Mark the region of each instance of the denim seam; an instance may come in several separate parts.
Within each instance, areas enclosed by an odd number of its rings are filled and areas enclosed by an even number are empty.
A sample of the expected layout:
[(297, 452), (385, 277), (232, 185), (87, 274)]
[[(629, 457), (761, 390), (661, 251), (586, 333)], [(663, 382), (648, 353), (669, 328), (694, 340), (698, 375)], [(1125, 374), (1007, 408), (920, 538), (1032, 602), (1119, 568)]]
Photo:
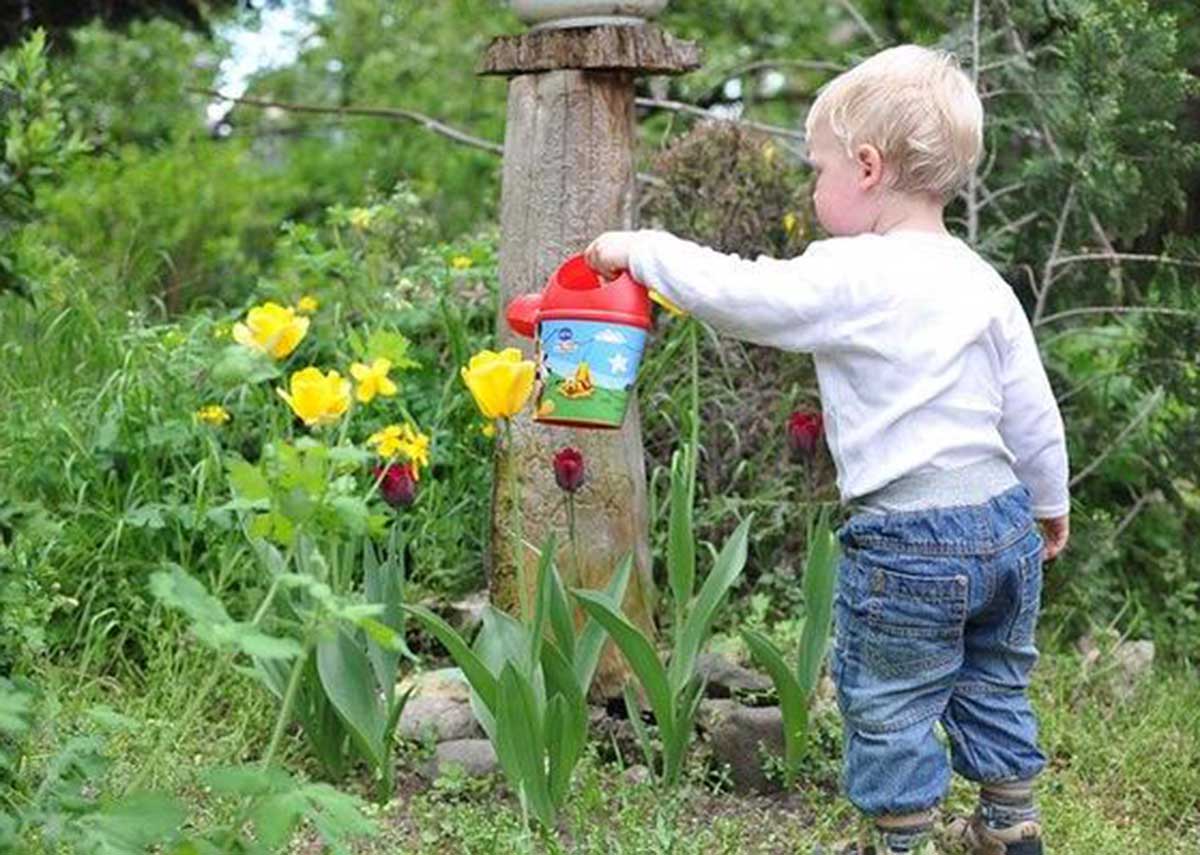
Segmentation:
[(991, 557), (1009, 548), (1026, 536), (1034, 527), (1031, 522), (1028, 526), (1013, 530), (1000, 540), (987, 539), (983, 542), (965, 542), (941, 543), (921, 541), (897, 542), (895, 538), (875, 535), (847, 532), (842, 544), (848, 555), (867, 548), (881, 548), (890, 552), (909, 555), (952, 556), (970, 555), (984, 557)]

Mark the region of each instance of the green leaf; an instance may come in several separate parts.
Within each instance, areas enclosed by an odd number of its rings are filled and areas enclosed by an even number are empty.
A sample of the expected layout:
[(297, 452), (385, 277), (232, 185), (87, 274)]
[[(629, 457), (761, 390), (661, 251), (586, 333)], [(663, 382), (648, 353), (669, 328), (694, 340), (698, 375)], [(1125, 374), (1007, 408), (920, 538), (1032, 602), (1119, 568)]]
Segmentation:
[(692, 451), (686, 450), (673, 454), (671, 468), (668, 555), (668, 576), (674, 599), (676, 614), (682, 615), (690, 602), (693, 594), (695, 573), (695, 544), (692, 520), (692, 497), (689, 490), (687, 463)]
[(260, 468), (239, 458), (234, 458), (228, 462), (229, 485), (233, 487), (234, 495), (251, 502), (271, 498), (271, 486)]
[(408, 356), (411, 345), (410, 341), (401, 333), (384, 329), (375, 329), (369, 336), (363, 356), (365, 362), (378, 358), (388, 359), (392, 364), (392, 369), (401, 370), (420, 367), (420, 364)]
[(462, 670), (469, 683), (489, 712), (495, 713), (497, 682), (492, 673), (469, 647), (459, 634), (442, 619), (421, 605), (407, 605), (401, 606), (405, 612), (413, 617), (429, 632), (443, 644), (455, 662)]
[(142, 852), (148, 847), (169, 841), (187, 818), (186, 812), (174, 798), (162, 793), (136, 793), (104, 806), (98, 812), (80, 819), (80, 825), (88, 831), (94, 845), (100, 846), (102, 851), (125, 852)]
[(276, 659), (288, 660), (300, 655), (303, 651), (302, 647), (295, 639), (274, 637), (257, 631), (251, 623), (239, 623), (233, 625), (236, 629), (235, 644), (241, 651), (257, 659), (266, 660)]
[(375, 548), (369, 539), (364, 539), (363, 548), (364, 585), (367, 602), (383, 606), (383, 610), (378, 619), (381, 624), (393, 633), (394, 643), (387, 643), (374, 636), (371, 626), (367, 623), (362, 624), (368, 635), (368, 654), (379, 685), (383, 687), (387, 703), (391, 705), (401, 654), (415, 659), (404, 642), (404, 613), (402, 608), (404, 597), (405, 573), (403, 552), (396, 526), (388, 549), (386, 560), (380, 561)]
[(669, 685), (666, 673), (653, 646), (641, 632), (621, 614), (615, 604), (605, 596), (592, 591), (574, 590), (573, 594), (586, 612), (601, 624), (625, 656), (644, 689), (649, 700), (665, 743), (673, 732), (675, 719), (674, 698)]
[(827, 514), (823, 513), (818, 519), (811, 536), (803, 581), (805, 600), (805, 620), (801, 637), (797, 674), (799, 683), (807, 696), (815, 687), (824, 658), (832, 624), (833, 606), (840, 553), (836, 537), (829, 524)]
[[(607, 635), (605, 629), (593, 618), (589, 617), (579, 637), (574, 663), (578, 683), (582, 692), (586, 695), (591, 686)], [(610, 601), (616, 603), (624, 603), (625, 594), (633, 569), (633, 553), (628, 553), (621, 561), (605, 592)]]
[(806, 742), (808, 725), (808, 693), (801, 685), (785, 662), (777, 647), (762, 633), (752, 629), (743, 629), (741, 634), (753, 659), (770, 677), (775, 687), (780, 704), (785, 738), (785, 773), (788, 785), (792, 782)]
[(576, 636), (573, 613), (560, 577), (555, 568), (550, 574), (547, 581), (548, 589), (547, 593), (549, 618), (555, 640), (563, 656), (573, 662), (576, 655)]
[(332, 638), (321, 641), (317, 646), (317, 666), (323, 688), (362, 751), (366, 760), (375, 768), (379, 768), (384, 754), (383, 741), (386, 713), (376, 695), (376, 685), (369, 660), (364, 650), (348, 632), (340, 627)]
[(195, 624), (206, 626), (232, 624), (232, 620), (219, 600), (208, 593), (203, 584), (177, 566), (171, 566), (170, 571), (157, 571), (151, 575), (150, 586), (152, 595), (166, 606), (184, 612)]
[(555, 645), (547, 643), (542, 650), (542, 666), (546, 681), (546, 692), (549, 699), (547, 711), (546, 744), (549, 755), (549, 788), (551, 799), (556, 808), (561, 805), (569, 788), (571, 775), (586, 743), (588, 720), (586, 700), (571, 665)]
[(669, 678), (672, 693), (677, 694), (690, 679), (702, 644), (709, 631), (718, 609), (728, 591), (742, 571), (746, 561), (748, 535), (753, 515), (749, 515), (738, 527), (726, 542), (712, 570), (706, 579), (677, 637), (670, 665)]
[(281, 377), (281, 371), (277, 364), (267, 355), (251, 348), (238, 344), (233, 344), (224, 348), (217, 358), (213, 368), (213, 378), (220, 384), (227, 386), (242, 384), (254, 384)]
[(533, 689), (528, 679), (518, 671), (514, 663), (510, 662), (503, 667), (500, 678), (497, 717), (497, 732), (501, 741), (508, 743), (507, 753), (514, 761), (520, 777), (512, 782), (524, 796), (534, 815), (546, 829), (554, 827), (554, 809), (550, 799), (547, 778), (542, 716), (535, 701)]
[(540, 658), (543, 637), (547, 611), (550, 604), (550, 584), (549, 577), (557, 573), (554, 564), (555, 535), (552, 531), (547, 537), (539, 560), (533, 621), (529, 647), (530, 665), (527, 673), (532, 674)]
[(629, 721), (642, 752), (647, 767), (653, 771), (655, 767), (653, 745), (642, 717), (642, 709), (637, 699), (636, 693), (630, 684), (626, 684), (623, 688), (623, 695)]

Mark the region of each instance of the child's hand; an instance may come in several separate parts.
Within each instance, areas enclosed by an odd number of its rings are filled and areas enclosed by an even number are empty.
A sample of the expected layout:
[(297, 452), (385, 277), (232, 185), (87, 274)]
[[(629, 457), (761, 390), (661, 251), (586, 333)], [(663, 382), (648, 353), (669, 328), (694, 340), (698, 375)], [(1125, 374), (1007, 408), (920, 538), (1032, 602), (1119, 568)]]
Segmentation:
[(611, 231), (602, 234), (590, 243), (584, 254), (587, 264), (604, 278), (611, 279), (621, 271), (628, 269), (633, 232)]
[(1050, 561), (1056, 558), (1066, 546), (1069, 538), (1069, 514), (1054, 518), (1045, 518), (1038, 521), (1042, 530), (1045, 545), (1044, 552), (1044, 561)]

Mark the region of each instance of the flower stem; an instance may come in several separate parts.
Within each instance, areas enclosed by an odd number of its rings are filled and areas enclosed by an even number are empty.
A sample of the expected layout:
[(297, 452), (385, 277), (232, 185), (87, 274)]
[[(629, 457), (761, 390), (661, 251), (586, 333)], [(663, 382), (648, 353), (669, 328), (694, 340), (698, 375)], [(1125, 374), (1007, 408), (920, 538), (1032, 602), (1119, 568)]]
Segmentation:
[(520, 474), (513, 437), (511, 417), (503, 419), (506, 443), (506, 451), (510, 468), (511, 498), (513, 522), (513, 558), (517, 588), (517, 603), (523, 621), (527, 622), (533, 619), (529, 605), (524, 562), (523, 523), (521, 503)]
[(569, 537), (571, 543), (574, 572), (574, 577), (569, 587), (578, 587), (582, 581), (582, 571), (577, 534), (575, 500), (573, 492), (567, 492), (567, 501)]
[(262, 762), (262, 769), (269, 768), (275, 756), (282, 738), (283, 732), (290, 719), (292, 710), (306, 664), (313, 647), (313, 642), (310, 637), (305, 643), (303, 650), (293, 665), (278, 716), (276, 720), (268, 747)]

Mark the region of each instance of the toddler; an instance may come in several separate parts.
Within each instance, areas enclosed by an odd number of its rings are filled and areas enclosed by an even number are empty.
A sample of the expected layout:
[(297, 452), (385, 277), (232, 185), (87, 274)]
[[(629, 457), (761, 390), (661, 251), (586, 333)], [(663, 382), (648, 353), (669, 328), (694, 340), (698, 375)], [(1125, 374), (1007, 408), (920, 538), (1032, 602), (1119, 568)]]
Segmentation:
[[(974, 172), (982, 147), (983, 107), (970, 80), (947, 53), (909, 45), (882, 51), (829, 83), (806, 119), (816, 215), (831, 239), (814, 242), (798, 258), (742, 260), (657, 231), (605, 232), (587, 248), (587, 260), (605, 276), (627, 268), (635, 278), (724, 333), (758, 344), (814, 354), (829, 448), (836, 463), (841, 497), (853, 513), (839, 534), (844, 551), (838, 582), (833, 673), (845, 730), (844, 788), (853, 804), (872, 820), (872, 846), (860, 841), (844, 852), (911, 853), (929, 850), (936, 808), (947, 792), (951, 768), (981, 787), (975, 814), (946, 824), (941, 832), (967, 851), (987, 855), (1034, 855), (1043, 851), (1032, 783), (1045, 764), (1026, 690), (1037, 655), (1034, 642), (1044, 562), (1062, 551), (1068, 539), (1068, 468), (1062, 421), (1026, 317), (1011, 289), (989, 264), (944, 227), (943, 206)], [(949, 756), (933, 730), (938, 721), (949, 741)]]

